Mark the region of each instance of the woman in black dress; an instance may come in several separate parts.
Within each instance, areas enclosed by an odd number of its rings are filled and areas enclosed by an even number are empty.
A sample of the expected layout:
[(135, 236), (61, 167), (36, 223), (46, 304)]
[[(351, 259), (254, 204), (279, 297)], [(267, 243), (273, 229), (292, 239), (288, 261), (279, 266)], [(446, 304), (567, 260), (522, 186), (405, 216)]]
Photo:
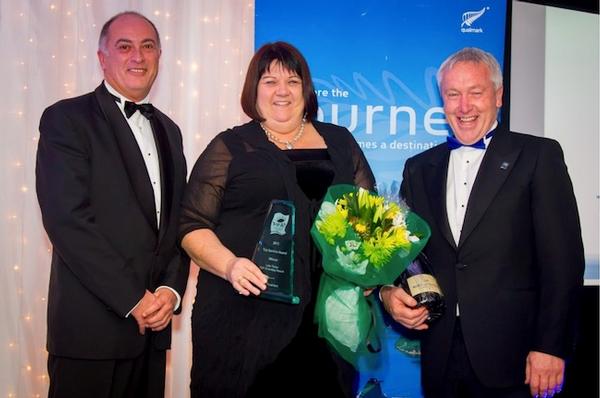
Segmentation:
[[(313, 243), (309, 231), (327, 188), (333, 184), (346, 183), (373, 189), (374, 177), (361, 150), (348, 129), (317, 121), (317, 101), (307, 63), (297, 49), (283, 41), (262, 46), (251, 60), (242, 93), (242, 109), (253, 121), (225, 131), (216, 136), (201, 155), (194, 166), (183, 202), (181, 227), (182, 245), (200, 269), (192, 320), (193, 360), (191, 376), (191, 397), (230, 397), (351, 396), (355, 374), (352, 367), (335, 355), (317, 334), (313, 319), (315, 299), (322, 270), (320, 256)], [(295, 295), (300, 296), (300, 304), (295, 305), (257, 298), (266, 287), (267, 278), (250, 259), (261, 234), (265, 217), (271, 201), (276, 199), (290, 200), (295, 204)]]

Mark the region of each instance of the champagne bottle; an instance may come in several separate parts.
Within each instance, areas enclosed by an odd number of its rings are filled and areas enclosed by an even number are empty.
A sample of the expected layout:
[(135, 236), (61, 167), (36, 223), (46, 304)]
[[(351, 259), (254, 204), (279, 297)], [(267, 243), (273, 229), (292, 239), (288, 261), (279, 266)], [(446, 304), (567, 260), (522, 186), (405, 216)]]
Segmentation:
[(422, 252), (414, 261), (410, 263), (403, 273), (399, 276), (400, 282), (400, 286), (417, 301), (417, 307), (425, 306), (428, 310), (429, 316), (426, 323), (431, 323), (442, 315), (445, 305), (442, 292), (435, 278), (432, 273), (430, 264), (428, 259)]

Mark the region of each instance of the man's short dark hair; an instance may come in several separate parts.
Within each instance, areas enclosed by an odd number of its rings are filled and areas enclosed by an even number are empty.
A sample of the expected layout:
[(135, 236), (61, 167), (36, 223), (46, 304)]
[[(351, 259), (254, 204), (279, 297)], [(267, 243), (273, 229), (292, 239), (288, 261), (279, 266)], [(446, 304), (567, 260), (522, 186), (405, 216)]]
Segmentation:
[(157, 29), (153, 22), (146, 17), (140, 13), (135, 11), (125, 11), (115, 15), (105, 22), (101, 30), (98, 43), (98, 49), (101, 51), (106, 52), (106, 42), (108, 34), (110, 27), (114, 21), (122, 16), (128, 15), (140, 17), (149, 23), (152, 27), (155, 33), (157, 41), (157, 45), (159, 49), (161, 48), (160, 41), (160, 37)]

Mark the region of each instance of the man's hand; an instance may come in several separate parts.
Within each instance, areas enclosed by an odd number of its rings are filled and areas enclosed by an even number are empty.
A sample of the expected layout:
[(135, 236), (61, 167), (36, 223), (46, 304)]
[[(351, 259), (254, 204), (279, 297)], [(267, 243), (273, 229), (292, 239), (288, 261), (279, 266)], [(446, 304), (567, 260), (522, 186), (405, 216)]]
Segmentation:
[(151, 328), (152, 331), (158, 331), (162, 330), (167, 326), (173, 315), (174, 308), (177, 302), (177, 298), (171, 290), (166, 288), (162, 288), (155, 291), (154, 295), (155, 299), (151, 305), (143, 310), (143, 316), (147, 327)]
[(525, 383), (529, 384), (531, 395), (535, 397), (551, 397), (561, 391), (563, 382), (565, 363), (563, 359), (552, 355), (534, 351), (530, 351), (526, 360), (526, 376)]
[(146, 290), (144, 295), (131, 314), (135, 319), (138, 324), (139, 333), (144, 336), (145, 332), (145, 328), (147, 327), (147, 322), (144, 318), (143, 314), (145, 310), (153, 304), (156, 298), (150, 291)]
[(380, 291), (380, 295), (385, 308), (395, 321), (407, 328), (418, 330), (424, 330), (428, 328), (428, 326), (425, 322), (429, 315), (425, 307), (414, 308), (417, 304), (416, 300), (407, 293), (401, 287), (383, 286)]

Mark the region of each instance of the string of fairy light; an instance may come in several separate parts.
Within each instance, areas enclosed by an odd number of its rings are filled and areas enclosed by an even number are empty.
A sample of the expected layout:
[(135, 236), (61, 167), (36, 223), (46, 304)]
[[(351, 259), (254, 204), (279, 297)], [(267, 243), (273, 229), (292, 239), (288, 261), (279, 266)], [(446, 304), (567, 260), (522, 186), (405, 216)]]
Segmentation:
[[(2, 247), (8, 247), (10, 255), (3, 255), (3, 268), (13, 277), (4, 282), (16, 296), (15, 306), (6, 313), (12, 315), (3, 351), (13, 377), (0, 391), (0, 397), (45, 397), (49, 382), (46, 366), (45, 331), (47, 292), (51, 245), (42, 228), (35, 195), (34, 164), (39, 133), (37, 127), (41, 113), (46, 106), (60, 99), (80, 95), (91, 90), (100, 82), (102, 75), (96, 56), (98, 33), (105, 19), (124, 9), (119, 1), (98, 1), (7, 2), (2, 8), (12, 41), (5, 69), (10, 80), (8, 98), (12, 98), (1, 111), (3, 128), (18, 141), (17, 150), (0, 152), (8, 159), (1, 159), (13, 173), (10, 178), (13, 185), (8, 203), (1, 204), (10, 236), (3, 236)], [(253, 21), (254, 1), (229, 0), (230, 16), (222, 4), (204, 3), (189, 0), (178, 2), (165, 1), (155, 9), (149, 11), (143, 1), (137, 1), (138, 7), (133, 7), (151, 18), (158, 27), (163, 45), (159, 78), (169, 82), (169, 89), (155, 90), (153, 101), (158, 97), (158, 103), (182, 128), (185, 146), (197, 146), (207, 142), (207, 136), (214, 135), (219, 131), (204, 131), (201, 126), (225, 123), (229, 126), (242, 121), (243, 115), (239, 109), (239, 93), (249, 58), (247, 46), (253, 45), (250, 37), (242, 40), (225, 29), (247, 32)], [(200, 108), (199, 104), (208, 96), (216, 101), (212, 107)], [(215, 74), (206, 74), (207, 62), (218, 63)], [(213, 33), (192, 37), (182, 26), (190, 30)], [(189, 9), (200, 9), (197, 15), (189, 15)], [(32, 284), (36, 286), (36, 291), (29, 291)], [(215, 12), (203, 12), (210, 8)]]

